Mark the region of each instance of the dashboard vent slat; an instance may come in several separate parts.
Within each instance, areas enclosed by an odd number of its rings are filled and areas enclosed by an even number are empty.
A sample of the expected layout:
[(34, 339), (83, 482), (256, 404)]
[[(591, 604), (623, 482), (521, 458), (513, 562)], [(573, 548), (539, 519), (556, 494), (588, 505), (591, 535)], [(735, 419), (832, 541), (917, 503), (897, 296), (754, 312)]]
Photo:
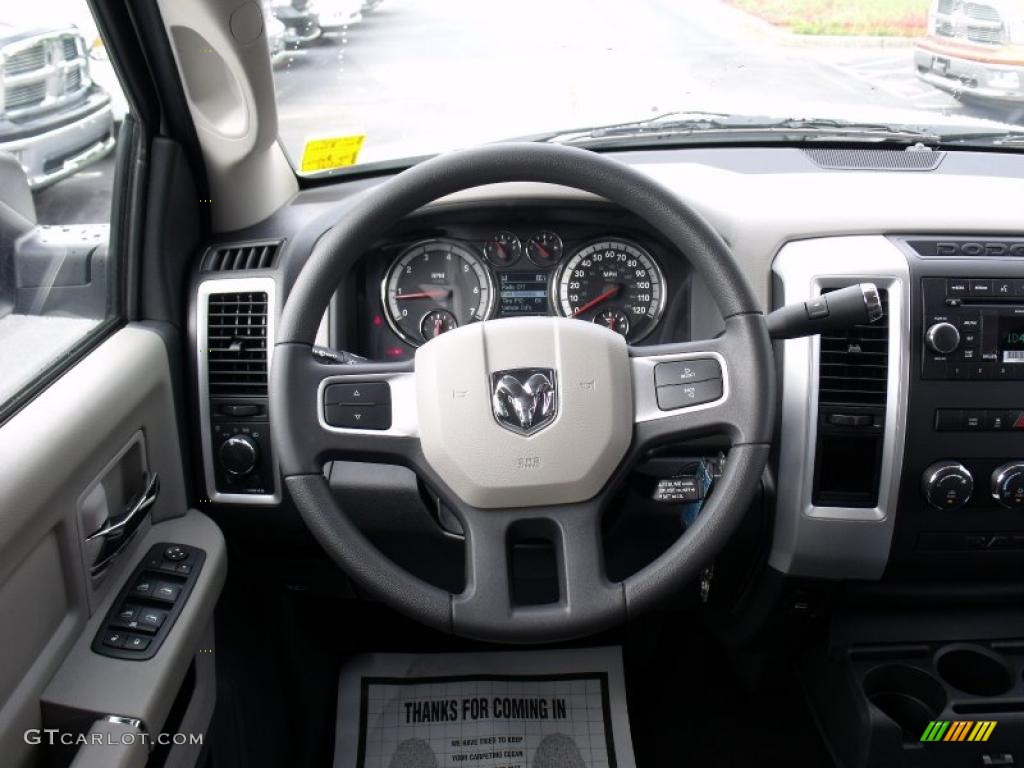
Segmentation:
[(202, 260), (201, 271), (206, 272), (239, 271), (266, 269), (273, 267), (279, 250), (282, 244), (281, 240), (263, 242), (218, 246), (208, 249)]
[(922, 150), (816, 148), (803, 150), (804, 154), (820, 168), (831, 170), (868, 171), (933, 171), (940, 165), (945, 156), (945, 152)]
[(879, 290), (884, 314), (881, 319), (869, 325), (858, 325), (842, 332), (822, 333), (820, 340), (819, 375), (819, 405), (886, 406), (889, 347), (888, 336), (889, 309), (887, 291)]
[(267, 293), (262, 292), (212, 294), (208, 297), (207, 316), (207, 363), (209, 395), (240, 395), (267, 396), (267, 343), (268, 307)]

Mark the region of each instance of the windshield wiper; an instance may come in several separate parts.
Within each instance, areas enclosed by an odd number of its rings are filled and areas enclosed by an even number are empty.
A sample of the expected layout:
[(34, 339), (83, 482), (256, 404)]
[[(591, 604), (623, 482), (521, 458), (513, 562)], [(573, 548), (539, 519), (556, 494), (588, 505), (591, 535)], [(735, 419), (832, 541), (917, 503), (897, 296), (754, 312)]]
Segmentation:
[(701, 112), (667, 113), (647, 120), (599, 126), (569, 131), (552, 132), (532, 139), (592, 148), (608, 148), (691, 141), (763, 141), (841, 141), (890, 142), (910, 144), (938, 145), (942, 139), (934, 131), (912, 127), (870, 122), (860, 122), (835, 119), (788, 118), (780, 119)]

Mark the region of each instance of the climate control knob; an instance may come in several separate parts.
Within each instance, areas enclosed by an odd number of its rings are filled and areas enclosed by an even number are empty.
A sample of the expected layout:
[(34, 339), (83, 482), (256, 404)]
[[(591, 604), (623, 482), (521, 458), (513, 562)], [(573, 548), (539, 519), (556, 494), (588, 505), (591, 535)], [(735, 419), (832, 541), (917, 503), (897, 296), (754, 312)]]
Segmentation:
[(942, 355), (948, 355), (955, 351), (960, 343), (960, 334), (956, 326), (948, 322), (938, 322), (928, 328), (925, 337), (926, 344), (932, 352)]
[(991, 475), (991, 487), (992, 497), (1001, 505), (1010, 509), (1024, 509), (1024, 462), (1016, 461), (1006, 463), (996, 468)]
[(974, 485), (973, 477), (967, 468), (955, 461), (940, 461), (930, 466), (925, 470), (922, 480), (922, 490), (927, 500), (934, 508), (942, 510), (953, 510), (961, 508), (970, 501)]
[(256, 468), (259, 455), (259, 445), (250, 437), (245, 435), (237, 434), (227, 438), (221, 445), (219, 451), (219, 459), (221, 464), (228, 473), (235, 476), (243, 476), (248, 474)]

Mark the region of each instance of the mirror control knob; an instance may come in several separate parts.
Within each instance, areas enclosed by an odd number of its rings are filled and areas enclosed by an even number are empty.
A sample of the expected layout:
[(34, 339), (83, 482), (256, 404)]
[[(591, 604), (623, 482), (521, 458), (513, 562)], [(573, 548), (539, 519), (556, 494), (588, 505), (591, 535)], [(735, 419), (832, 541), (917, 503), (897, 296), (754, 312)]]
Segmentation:
[(958, 329), (952, 324), (948, 322), (938, 322), (928, 328), (925, 338), (926, 344), (932, 352), (942, 355), (949, 355), (958, 348), (961, 339)]
[(973, 492), (973, 477), (967, 468), (955, 461), (941, 461), (933, 464), (925, 470), (922, 480), (922, 491), (929, 504), (938, 510), (956, 510), (967, 504)]
[(1004, 464), (996, 468), (991, 475), (991, 487), (992, 497), (1001, 505), (1010, 509), (1024, 509), (1024, 462), (1018, 461), (1012, 461)]
[(259, 446), (251, 437), (236, 434), (226, 439), (221, 445), (219, 451), (219, 459), (221, 464), (228, 473), (234, 476), (243, 476), (248, 474), (256, 468), (259, 455)]

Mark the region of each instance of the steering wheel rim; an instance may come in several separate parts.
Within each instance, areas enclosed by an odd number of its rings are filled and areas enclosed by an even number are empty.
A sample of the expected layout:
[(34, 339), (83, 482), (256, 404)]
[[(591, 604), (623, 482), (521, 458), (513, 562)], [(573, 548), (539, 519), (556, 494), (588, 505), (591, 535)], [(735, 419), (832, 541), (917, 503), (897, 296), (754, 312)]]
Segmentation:
[[(579, 149), (543, 144), (500, 144), (443, 155), (417, 165), (365, 194), (317, 243), (293, 285), (278, 323), (270, 376), (270, 408), (274, 446), (284, 483), (306, 524), (331, 557), (361, 586), (390, 606), (432, 627), (461, 635), (504, 642), (548, 642), (594, 633), (646, 610), (696, 575), (728, 541), (756, 492), (768, 456), (776, 403), (774, 362), (762, 312), (743, 273), (720, 237), (692, 208), (652, 179), (610, 158)], [(411, 427), (375, 434), (325, 428), (320, 411), (326, 381), (384, 378), (397, 392), (415, 375), (415, 366), (399, 363), (328, 365), (314, 361), (310, 351), (323, 313), (335, 289), (361, 254), (399, 219), (445, 195), (486, 184), (523, 181), (557, 184), (595, 194), (636, 214), (684, 254), (703, 279), (726, 321), (726, 332), (711, 340), (620, 350), (607, 337), (581, 336), (583, 323), (552, 319), (542, 330), (609, 353), (614, 377), (626, 358), (632, 378), (632, 430), (627, 444), (599, 488), (551, 505), (474, 506), (453, 489), (456, 478), (438, 469), (437, 444)], [(411, 467), (457, 513), (467, 534), (467, 586), (456, 596), (416, 578), (379, 552), (340, 509), (321, 470), (328, 458), (399, 463)], [(604, 573), (600, 521), (612, 493), (642, 453), (656, 445), (709, 433), (725, 434), (731, 442), (726, 468), (698, 520), (658, 558), (622, 582), (610, 582)], [(516, 606), (510, 596), (505, 546), (513, 526), (544, 526), (559, 548), (560, 601), (546, 606)], [(666, 416), (649, 408), (655, 395), (653, 369), (658, 362), (712, 356), (722, 364), (723, 394), (713, 405), (678, 408)], [(417, 353), (416, 367), (429, 370), (431, 355)], [(443, 354), (442, 337), (420, 349)], [(419, 386), (419, 407), (436, 406)], [(526, 322), (520, 319), (478, 322), (482, 326)], [(396, 420), (404, 422), (398, 402), (394, 404)]]

